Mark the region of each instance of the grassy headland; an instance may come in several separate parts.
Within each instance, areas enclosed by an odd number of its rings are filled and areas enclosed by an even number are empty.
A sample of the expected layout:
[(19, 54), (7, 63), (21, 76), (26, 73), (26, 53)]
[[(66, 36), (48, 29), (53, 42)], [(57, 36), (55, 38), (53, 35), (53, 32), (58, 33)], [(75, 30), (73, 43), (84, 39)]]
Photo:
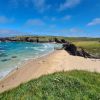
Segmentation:
[(100, 42), (96, 41), (77, 41), (79, 42), (74, 42), (74, 43), (76, 46), (84, 48), (85, 50), (94, 55), (100, 57)]
[(0, 100), (99, 100), (100, 98), (100, 74), (96, 73), (87, 72), (83, 71), (71, 71), (69, 72), (61, 72), (52, 74), (47, 76), (43, 76), (37, 79), (33, 80), (30, 81), (24, 84), (22, 84), (16, 88), (13, 89), (9, 91), (5, 92), (1, 94), (0, 95)]
[(14, 37), (10, 37), (5, 39), (6, 40), (10, 41), (8, 40), (13, 41), (21, 41), (25, 42), (23, 41), (34, 42), (41, 42), (39, 43), (48, 42), (54, 42), (55, 40), (56, 39), (60, 41), (63, 39), (63, 40), (71, 42), (75, 44), (76, 46), (81, 47), (84, 49), (88, 52), (98, 57), (100, 57), (100, 38), (95, 38), (81, 37), (68, 37), (54, 36), (18, 36)]

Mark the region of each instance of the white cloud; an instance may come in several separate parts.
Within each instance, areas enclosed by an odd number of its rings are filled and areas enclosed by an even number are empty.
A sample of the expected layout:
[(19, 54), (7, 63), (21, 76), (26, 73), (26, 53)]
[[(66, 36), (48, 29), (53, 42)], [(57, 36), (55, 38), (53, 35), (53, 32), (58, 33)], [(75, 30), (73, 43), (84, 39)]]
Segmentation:
[(100, 18), (96, 18), (94, 19), (90, 22), (86, 25), (88, 26), (99, 25), (100, 23)]
[(40, 19), (30, 19), (26, 21), (25, 26), (42, 26), (46, 24)]
[(78, 28), (71, 28), (69, 31), (72, 33), (84, 33), (84, 31)]
[(43, 19), (45, 20), (49, 20), (53, 22), (56, 21), (67, 21), (71, 19), (73, 17), (70, 15), (66, 15), (60, 18), (54, 17), (44, 16)]
[(71, 27), (73, 28), (59, 28), (59, 29), (55, 27), (52, 29), (47, 28), (49, 29), (48, 32), (53, 33), (57, 35), (64, 36), (71, 36), (69, 37), (74, 36), (85, 36), (87, 33), (83, 30), (79, 28)]
[(77, 27), (73, 27), (69, 29), (67, 29), (65, 34), (67, 35), (65, 36), (75, 37), (79, 37), (77, 36), (82, 37), (88, 36), (88, 32), (86, 32), (86, 31), (81, 29)]
[(59, 11), (63, 11), (63, 10), (77, 6), (79, 3), (80, 5), (81, 0), (67, 0), (62, 4), (60, 4)]
[(14, 19), (12, 17), (11, 19), (6, 17), (7, 16), (0, 16), (0, 24), (10, 23), (14, 21)]
[(19, 30), (7, 29), (0, 29), (0, 37), (8, 37), (21, 35), (19, 36), (24, 35), (26, 35), (26, 31), (25, 33), (23, 32), (17, 31)]
[(0, 30), (0, 34), (12, 34), (19, 33), (17, 31), (13, 30), (1, 29)]

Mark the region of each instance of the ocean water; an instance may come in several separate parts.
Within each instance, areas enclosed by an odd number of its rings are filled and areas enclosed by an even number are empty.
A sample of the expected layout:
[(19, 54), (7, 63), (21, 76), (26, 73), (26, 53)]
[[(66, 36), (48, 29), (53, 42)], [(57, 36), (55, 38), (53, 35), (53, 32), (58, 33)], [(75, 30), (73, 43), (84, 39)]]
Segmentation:
[(21, 64), (30, 59), (35, 59), (50, 53), (53, 52), (55, 47), (61, 47), (61, 45), (54, 44), (44, 43), (36, 43), (20, 42), (0, 42), (0, 79), (2, 79), (4, 77), (10, 72), (16, 68), (20, 66), (20, 64)]

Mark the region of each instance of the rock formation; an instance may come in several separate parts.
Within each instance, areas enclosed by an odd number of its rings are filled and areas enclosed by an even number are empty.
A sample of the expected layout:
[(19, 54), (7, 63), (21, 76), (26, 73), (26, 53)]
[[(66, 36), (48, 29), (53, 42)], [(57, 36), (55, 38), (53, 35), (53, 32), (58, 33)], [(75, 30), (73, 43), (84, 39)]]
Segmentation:
[(79, 56), (87, 58), (96, 58), (94, 57), (87, 52), (82, 48), (80, 48), (71, 43), (67, 42), (65, 43), (63, 43), (63, 48), (71, 55), (75, 56)]

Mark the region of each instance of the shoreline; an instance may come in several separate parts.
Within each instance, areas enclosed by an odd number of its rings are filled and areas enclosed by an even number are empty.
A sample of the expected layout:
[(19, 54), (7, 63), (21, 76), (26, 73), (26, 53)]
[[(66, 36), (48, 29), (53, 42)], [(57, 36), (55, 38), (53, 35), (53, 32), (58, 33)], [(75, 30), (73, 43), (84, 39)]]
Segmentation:
[(28, 63), (25, 63), (19, 68), (10, 73), (9, 75), (2, 80), (0, 82), (0, 93), (7, 90), (11, 89), (15, 87), (32, 79), (34, 79), (40, 77), (40, 76), (50, 74), (56, 72), (62, 71), (77, 70), (82, 70), (94, 72), (100, 72), (100, 60), (98, 60), (86, 58), (76, 56), (72, 56), (68, 54), (65, 50), (57, 50), (53, 51), (53, 52), (42, 57), (40, 57), (36, 59), (33, 59), (26, 62)]
[[(38, 55), (34, 57), (29, 57), (31, 58), (27, 57), (29, 58), (24, 58), (23, 61), (18, 61), (20, 62), (16, 63), (17, 64), (13, 66), (7, 70), (4, 70), (1, 72), (0, 81), (4, 79), (6, 77), (11, 73), (25, 64), (24, 63), (26, 64), (28, 61), (41, 58), (42, 57), (48, 55), (53, 52), (54, 52), (54, 49), (52, 49), (47, 52), (43, 54)], [(47, 44), (49, 43), (44, 43)]]
[[(41, 60), (45, 59), (46, 56), (46, 58), (56, 52), (58, 50), (53, 50), (52, 52), (48, 53), (37, 58), (28, 59), (26, 62), (25, 60), (23, 64), (22, 62), (21, 65), (19, 67), (15, 68), (7, 74), (4, 78), (0, 80), (0, 93), (4, 92), (5, 91), (7, 90), (5, 89), (2, 91), (1, 90), (2, 86), (2, 82), (3, 82), (10, 77), (13, 77), (13, 73), (14, 75), (18, 70), (22, 70), (25, 66), (26, 64), (37, 61), (41, 61)], [(10, 88), (6, 89), (8, 90), (10, 89)], [(20, 82), (19, 86), (21, 84)], [(25, 82), (27, 82), (26, 80)], [(16, 87), (15, 85), (14, 87)], [(31, 79), (30, 78), (30, 80), (31, 80)], [(29, 81), (29, 80), (28, 79), (28, 81)], [(17, 84), (17, 86), (18, 86), (18, 85)], [(11, 89), (12, 89), (13, 88), (11, 88)]]
[(56, 51), (54, 50), (50, 51), (49, 52), (45, 54), (34, 58), (29, 58), (28, 60), (28, 58), (23, 60), (23, 62), (19, 62), (15, 67), (10, 70), (7, 74), (0, 78), (0, 82), (7, 78), (8, 77), (18, 69), (20, 68), (32, 60), (37, 60), (49, 55), (50, 54)]

